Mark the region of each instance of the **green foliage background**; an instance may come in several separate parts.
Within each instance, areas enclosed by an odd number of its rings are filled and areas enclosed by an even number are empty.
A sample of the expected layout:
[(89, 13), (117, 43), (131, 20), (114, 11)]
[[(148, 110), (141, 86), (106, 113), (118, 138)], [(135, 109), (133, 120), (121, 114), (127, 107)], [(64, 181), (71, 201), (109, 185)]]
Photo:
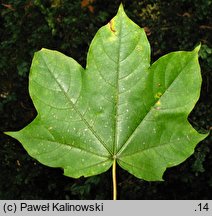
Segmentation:
[[(81, 6), (81, 0), (70, 1), (66, 0), (4, 0), (0, 5), (0, 130), (0, 199), (111, 199), (112, 188), (110, 171), (101, 175), (88, 178), (73, 179), (62, 176), (62, 170), (49, 168), (40, 164), (29, 156), (18, 142), (2, 133), (4, 131), (19, 130), (29, 123), (37, 114), (28, 93), (28, 75), (33, 53), (43, 47), (60, 51), (72, 57), (85, 66), (86, 54), (90, 43), (97, 30), (115, 15), (121, 1), (97, 0), (92, 2), (93, 12), (89, 6)], [(202, 45), (200, 52), (200, 62), (202, 70), (203, 83), (200, 100), (189, 117), (190, 121), (195, 128), (203, 133), (205, 129), (211, 130), (212, 112), (211, 74), (212, 70), (212, 42), (211, 38), (212, 24), (211, 10), (212, 0), (174, 0), (170, 1), (160, 0), (137, 0), (133, 1), (123, 0), (125, 10), (129, 17), (140, 26), (145, 27), (152, 49), (152, 60), (155, 60), (162, 55), (174, 50), (192, 50), (200, 41)], [(118, 181), (119, 199), (212, 199), (212, 138), (210, 136), (199, 144), (194, 155), (181, 165), (167, 170), (164, 176), (164, 182), (146, 182), (138, 179), (118, 168)]]

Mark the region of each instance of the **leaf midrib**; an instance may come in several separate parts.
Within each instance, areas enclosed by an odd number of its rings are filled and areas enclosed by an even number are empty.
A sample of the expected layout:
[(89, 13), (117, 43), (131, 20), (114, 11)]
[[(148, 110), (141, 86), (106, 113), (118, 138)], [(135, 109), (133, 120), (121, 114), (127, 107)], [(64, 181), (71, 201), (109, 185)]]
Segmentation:
[[(115, 126), (114, 135), (113, 156), (115, 160), (116, 158), (116, 154), (118, 143), (117, 136), (118, 138), (117, 130), (118, 132), (118, 124), (119, 108), (120, 92), (120, 88), (119, 84), (120, 78), (120, 68), (121, 60), (120, 62), (121, 54), (121, 50), (122, 36), (121, 38), (122, 31), (122, 27), (123, 23), (121, 18), (120, 25), (120, 30), (118, 40), (119, 45), (118, 47), (118, 51), (117, 66), (116, 71), (117, 69), (117, 74), (116, 81), (117, 91), (115, 107)], [(121, 16), (122, 18), (122, 13)]]

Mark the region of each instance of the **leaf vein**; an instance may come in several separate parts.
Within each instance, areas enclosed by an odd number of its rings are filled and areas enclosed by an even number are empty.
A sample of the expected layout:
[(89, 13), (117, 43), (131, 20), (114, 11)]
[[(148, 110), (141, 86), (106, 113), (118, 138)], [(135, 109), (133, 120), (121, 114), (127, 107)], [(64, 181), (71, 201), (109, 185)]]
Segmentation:
[(174, 82), (175, 84), (176, 80), (178, 80), (180, 75), (185, 69), (189, 64), (189, 62), (186, 63), (186, 64), (177, 75), (176, 77), (169, 85), (165, 90), (159, 99), (155, 101), (154, 102), (150, 108), (149, 112), (147, 112), (145, 116), (141, 119), (137, 126), (131, 134), (127, 139), (126, 141), (119, 150), (117, 154), (118, 155), (120, 155), (129, 144), (133, 136), (143, 122), (144, 119), (150, 114), (153, 109), (153, 108), (155, 105), (164, 95), (173, 84)]
[[(102, 155), (100, 155), (94, 152), (88, 150), (81, 147), (75, 146), (72, 144), (63, 143), (52, 140), (45, 139), (46, 142), (55, 143), (59, 145), (60, 145), (60, 146), (56, 148), (51, 151), (40, 153), (35, 155), (49, 154), (49, 153), (57, 150), (63, 146), (67, 147), (71, 149), (73, 148), (78, 149), (82, 151), (84, 151), (91, 154), (95, 155), (99, 157), (106, 158), (108, 158), (108, 156)], [(42, 140), (43, 142), (43, 139), (41, 138), (29, 138), (31, 139), (38, 140)], [(54, 137), (50, 131), (48, 132)]]
[(71, 106), (83, 121), (84, 123), (88, 128), (91, 132), (96, 138), (105, 149), (110, 153), (112, 152), (110, 150), (104, 142), (99, 136), (96, 132), (90, 125), (81, 113), (76, 107), (72, 101), (70, 97), (67, 93), (63, 88), (62, 86), (55, 77), (54, 75), (49, 68), (43, 56), (42, 57), (47, 69), (48, 69), (49, 73), (61, 89), (64, 94), (66, 97), (68, 101)]

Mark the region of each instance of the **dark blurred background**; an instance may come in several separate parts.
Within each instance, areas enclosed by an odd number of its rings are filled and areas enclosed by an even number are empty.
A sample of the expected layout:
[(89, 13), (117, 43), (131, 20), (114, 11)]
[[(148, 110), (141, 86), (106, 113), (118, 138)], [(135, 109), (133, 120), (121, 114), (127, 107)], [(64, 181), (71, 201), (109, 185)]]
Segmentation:
[[(29, 96), (28, 89), (28, 75), (33, 53), (43, 47), (60, 51), (72, 57), (85, 66), (86, 62), (86, 55), (89, 45), (97, 30), (108, 22), (116, 13), (121, 1), (117, 0), (75, 0), (71, 1), (65, 0), (1, 0), (0, 6), (0, 130), (0, 199), (112, 199), (112, 193), (111, 172), (88, 178), (73, 179), (63, 176), (62, 170), (46, 167), (30, 157), (18, 142), (2, 133), (4, 131), (19, 130), (31, 122), (36, 115), (36, 111)], [(211, 14), (212, 0), (173, 0), (169, 1), (161, 0), (123, 0), (125, 11), (132, 20), (145, 29), (152, 48), (152, 61), (169, 52), (179, 50), (192, 50), (198, 43), (202, 44), (199, 56), (202, 72), (203, 81), (200, 99), (189, 117), (191, 124), (200, 132), (211, 130), (212, 110), (211, 76), (212, 70), (212, 19)], [(118, 169), (118, 187), (119, 199), (212, 199), (212, 139), (209, 135), (205, 140), (198, 144), (193, 155), (181, 165), (168, 169), (165, 173), (163, 182), (146, 182), (136, 178), (124, 170)]]

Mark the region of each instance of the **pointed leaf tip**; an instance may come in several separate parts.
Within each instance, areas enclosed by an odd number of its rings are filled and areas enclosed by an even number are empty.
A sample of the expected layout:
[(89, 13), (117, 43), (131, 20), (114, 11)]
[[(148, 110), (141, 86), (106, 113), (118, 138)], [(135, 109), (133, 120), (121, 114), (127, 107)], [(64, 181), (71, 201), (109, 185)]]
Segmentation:
[(119, 9), (120, 11), (121, 9), (124, 10), (123, 4), (121, 3), (120, 2)]
[(198, 53), (199, 52), (201, 47), (201, 42), (199, 45), (195, 47), (194, 52)]
[(121, 13), (125, 13), (124, 8), (122, 3), (119, 5), (118, 14)]
[(6, 135), (10, 135), (9, 132), (2, 132)]

